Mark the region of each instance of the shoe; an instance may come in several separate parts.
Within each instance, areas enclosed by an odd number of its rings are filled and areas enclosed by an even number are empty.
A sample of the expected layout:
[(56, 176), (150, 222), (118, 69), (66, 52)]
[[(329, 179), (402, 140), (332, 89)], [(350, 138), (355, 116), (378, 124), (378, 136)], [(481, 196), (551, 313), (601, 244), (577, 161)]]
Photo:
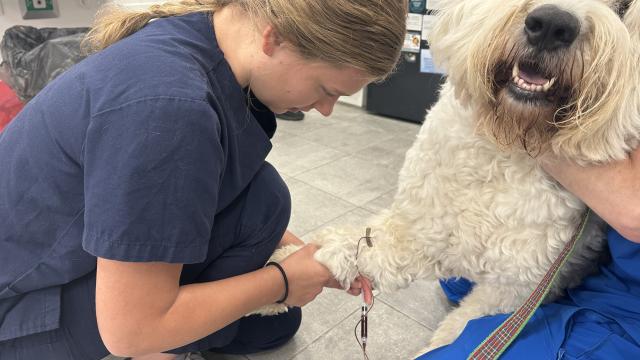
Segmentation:
[(186, 354), (185, 360), (206, 360), (201, 354), (200, 352), (191, 352)]
[(295, 121), (299, 121), (304, 119), (304, 114), (302, 111), (292, 112), (288, 112), (290, 111), (280, 114), (276, 114), (276, 117), (283, 120)]
[(206, 360), (201, 354), (200, 352), (188, 352), (190, 353), (183, 354), (178, 356), (175, 360)]

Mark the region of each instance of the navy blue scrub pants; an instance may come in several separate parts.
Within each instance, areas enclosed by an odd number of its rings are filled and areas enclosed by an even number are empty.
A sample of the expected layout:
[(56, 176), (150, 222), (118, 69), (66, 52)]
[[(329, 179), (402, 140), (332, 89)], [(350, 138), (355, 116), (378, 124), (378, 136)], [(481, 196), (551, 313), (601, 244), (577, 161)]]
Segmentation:
[[(181, 284), (214, 281), (250, 272), (262, 267), (274, 251), (285, 231), (290, 217), (290, 196), (285, 184), (272, 166), (266, 163), (249, 185), (237, 198), (216, 216), (207, 257), (203, 263), (185, 265), (181, 277)], [(0, 360), (32, 360), (36, 359), (59, 360), (97, 360), (109, 354), (98, 333), (95, 311), (95, 271), (64, 286), (62, 293), (61, 327), (54, 330), (0, 342)], [(170, 352), (178, 354), (190, 351), (211, 350), (217, 352), (235, 354), (248, 354), (278, 347), (291, 339), (299, 327), (301, 319), (301, 309), (292, 307), (287, 313), (276, 316), (255, 316), (245, 317), (202, 339)]]

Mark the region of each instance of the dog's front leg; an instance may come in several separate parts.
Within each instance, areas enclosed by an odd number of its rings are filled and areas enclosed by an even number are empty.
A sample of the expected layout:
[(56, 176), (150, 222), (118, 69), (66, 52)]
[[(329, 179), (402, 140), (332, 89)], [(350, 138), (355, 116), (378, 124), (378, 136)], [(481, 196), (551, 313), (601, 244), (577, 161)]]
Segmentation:
[[(421, 354), (451, 343), (460, 335), (470, 320), (476, 319), (484, 316), (512, 312), (521, 302), (519, 292), (512, 288), (502, 287), (486, 284), (476, 284), (471, 293), (466, 296), (461, 302), (459, 307), (451, 311), (439, 324), (432, 337), (428, 347), (421, 351)], [(525, 289), (522, 293), (527, 293)]]
[(371, 280), (374, 288), (384, 292), (389, 292), (406, 287), (413, 281), (419, 278), (433, 276), (435, 268), (432, 261), (427, 260), (424, 249), (413, 239), (402, 239), (396, 232), (388, 230), (393, 228), (390, 221), (378, 221), (379, 226), (375, 226), (375, 220), (372, 229), (372, 247), (368, 246), (365, 240), (360, 240), (365, 234), (365, 228), (351, 229), (327, 229), (317, 238), (310, 242), (320, 245), (320, 249), (315, 253), (315, 258), (326, 266), (346, 290), (359, 273)]

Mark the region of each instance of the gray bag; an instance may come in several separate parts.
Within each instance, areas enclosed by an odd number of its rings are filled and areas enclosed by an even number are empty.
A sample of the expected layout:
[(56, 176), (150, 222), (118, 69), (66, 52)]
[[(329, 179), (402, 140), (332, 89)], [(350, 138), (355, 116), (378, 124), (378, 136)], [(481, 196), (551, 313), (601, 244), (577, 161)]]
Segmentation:
[(0, 52), (3, 62), (1, 71), (5, 72), (4, 77), (15, 92), (25, 102), (32, 98), (49, 82), (73, 65), (82, 60), (86, 56), (80, 52), (80, 42), (90, 28), (36, 28), (28, 26), (13, 26), (5, 31), (4, 37), (0, 43)]

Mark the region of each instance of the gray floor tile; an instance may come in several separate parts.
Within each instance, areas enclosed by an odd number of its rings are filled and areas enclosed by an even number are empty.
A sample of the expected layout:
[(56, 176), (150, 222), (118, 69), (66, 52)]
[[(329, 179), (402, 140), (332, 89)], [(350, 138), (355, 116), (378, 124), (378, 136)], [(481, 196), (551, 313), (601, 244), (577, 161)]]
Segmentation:
[(313, 343), (340, 323), (360, 307), (360, 298), (351, 296), (340, 290), (330, 289), (325, 289), (315, 300), (303, 308), (302, 324), (294, 339), (282, 347), (278, 349), (257, 354), (252, 354), (248, 356), (250, 360), (284, 360), (292, 358)]
[(416, 281), (407, 288), (394, 293), (380, 295), (379, 299), (403, 314), (434, 331), (438, 324), (452, 308), (449, 304), (437, 281)]
[(350, 116), (347, 118), (350, 123), (362, 125), (371, 128), (381, 130), (398, 135), (408, 135), (415, 136), (420, 128), (421, 124), (394, 119), (372, 114), (363, 111), (357, 116)]
[(292, 121), (277, 119), (277, 129), (276, 133), (283, 131), (287, 133), (299, 136), (311, 132), (316, 131), (333, 124), (337, 121), (334, 119), (324, 117), (315, 111), (310, 112), (305, 114), (304, 120), (300, 121)]
[(331, 125), (309, 132), (298, 135), (310, 141), (320, 144), (348, 153), (352, 153), (367, 147), (374, 143), (392, 138), (393, 134), (383, 130), (368, 127), (359, 123), (354, 123), (347, 121)]
[[(420, 350), (426, 346), (431, 335), (432, 331), (390, 307), (380, 300), (375, 304), (368, 317), (369, 338), (367, 348), (369, 359), (374, 360), (405, 360), (410, 359)], [(355, 311), (346, 319), (303, 351), (295, 356), (295, 360), (350, 360), (362, 358), (362, 353), (356, 341), (354, 334), (354, 329), (360, 317), (360, 311)]]
[(300, 237), (326, 223), (354, 209), (356, 206), (324, 191), (318, 189), (310, 185), (290, 177), (285, 178), (290, 191), (292, 199), (292, 213), (289, 225), (289, 230)]
[(393, 189), (397, 181), (397, 174), (389, 170), (386, 166), (377, 164), (371, 161), (354, 156), (337, 159), (336, 161), (298, 175), (294, 177), (313, 186), (359, 206), (364, 204), (384, 194)]
[(379, 214), (382, 210), (387, 209), (392, 205), (396, 191), (398, 191), (394, 189), (362, 205), (362, 209), (363, 208), (375, 214)]
[(273, 141), (274, 146), (267, 159), (280, 173), (293, 176), (328, 163), (347, 155), (342, 152), (320, 144), (312, 142), (297, 136), (290, 135), (285, 138), (284, 136), (277, 137)]
[(354, 106), (349, 104), (336, 103), (333, 114), (330, 118), (334, 119), (337, 118), (341, 120), (344, 119), (348, 119), (352, 117), (357, 117), (367, 113), (363, 108)]
[(353, 154), (357, 157), (377, 165), (382, 165), (386, 167), (388, 172), (393, 174), (397, 177), (404, 161), (406, 151), (413, 144), (413, 138), (405, 136), (393, 136), (392, 138), (379, 142), (358, 151)]
[(279, 126), (277, 130), (271, 139), (272, 146), (271, 153), (278, 150), (279, 146), (280, 143), (296, 137), (296, 135), (292, 133), (286, 132), (286, 130), (280, 129)]
[(358, 227), (358, 226), (362, 227), (363, 231), (363, 236), (365, 230), (367, 226), (367, 220), (374, 214), (367, 210), (360, 208), (355, 208), (339, 217), (324, 224), (318, 228), (304, 235), (301, 239), (307, 242), (315, 237), (315, 235), (322, 229), (326, 227), (343, 227), (347, 226), (351, 227), (353, 226)]

